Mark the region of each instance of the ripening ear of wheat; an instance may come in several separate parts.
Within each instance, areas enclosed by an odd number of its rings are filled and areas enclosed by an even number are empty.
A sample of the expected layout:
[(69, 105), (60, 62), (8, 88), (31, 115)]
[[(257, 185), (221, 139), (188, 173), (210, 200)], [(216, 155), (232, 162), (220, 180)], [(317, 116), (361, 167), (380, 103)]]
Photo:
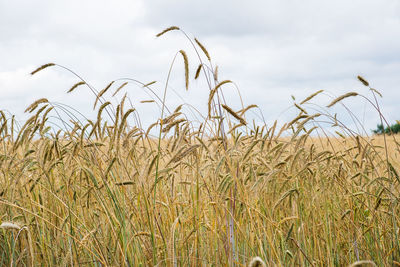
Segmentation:
[(77, 83), (72, 86), (67, 92), (67, 93), (71, 93), (73, 91), (78, 87), (82, 85), (87, 84), (83, 81), (81, 81)]
[(44, 70), (45, 69), (52, 66), (56, 66), (55, 65), (54, 63), (48, 63), (43, 65), (31, 72), (31, 75), (33, 75), (40, 71)]
[(34, 102), (24, 111), (25, 113), (28, 112), (30, 113), (37, 108), (39, 104), (46, 103), (50, 102), (45, 98), (41, 98), (39, 99)]
[(93, 109), (95, 109), (97, 104), (97, 103), (100, 99), (108, 90), (113, 84), (116, 81), (111, 81), (108, 85), (97, 94), (96, 99), (94, 103)]
[(211, 58), (207, 50), (201, 42), (196, 38), (194, 39), (197, 44), (201, 49), (206, 56), (209, 62), (210, 60), (211, 62)]
[(125, 82), (119, 86), (115, 91), (112, 96), (114, 96), (124, 87), (129, 83), (127, 82)]
[(221, 106), (231, 115), (239, 121), (240, 121), (241, 124), (246, 125), (247, 123), (239, 114), (232, 110), (229, 106), (222, 104)]
[(188, 90), (189, 86), (189, 69), (188, 58), (185, 51), (183, 50), (181, 50), (179, 51), (182, 56), (184, 60), (185, 77), (185, 82), (186, 90)]
[(172, 26), (168, 28), (167, 28), (161, 32), (156, 35), (156, 37), (159, 37), (166, 33), (170, 31), (176, 30), (180, 30), (180, 28), (176, 26)]
[(358, 80), (364, 84), (364, 86), (370, 87), (369, 86), (368, 80), (367, 82), (363, 77), (359, 76), (357, 76)]
[(355, 92), (350, 92), (345, 94), (341, 96), (340, 96), (335, 99), (328, 105), (327, 106), (327, 107), (331, 107), (333, 106), (344, 99), (349, 97), (356, 96), (359, 94)]

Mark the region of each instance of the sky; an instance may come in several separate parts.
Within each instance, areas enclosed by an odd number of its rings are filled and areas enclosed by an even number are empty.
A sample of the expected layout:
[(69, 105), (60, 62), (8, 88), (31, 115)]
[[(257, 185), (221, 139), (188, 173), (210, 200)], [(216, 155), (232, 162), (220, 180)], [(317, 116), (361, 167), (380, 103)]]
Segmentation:
[[(53, 62), (65, 67), (77, 74), (99, 91), (107, 86), (108, 82), (122, 78), (136, 79), (144, 83), (158, 81), (151, 88), (162, 97), (171, 64), (178, 51), (182, 49), (188, 53), (190, 68), (190, 89), (185, 91), (183, 59), (177, 57), (172, 68), (166, 97), (168, 106), (172, 110), (181, 103), (190, 104), (206, 115), (209, 89), (204, 80), (194, 80), (194, 73), (199, 62), (189, 40), (180, 32), (174, 30), (156, 39), (155, 34), (172, 25), (179, 26), (191, 38), (195, 37), (201, 41), (210, 53), (213, 66), (218, 66), (219, 80), (229, 79), (235, 83), (222, 87), (226, 102), (237, 111), (243, 105), (255, 104), (259, 106), (268, 126), (275, 120), (286, 122), (295, 116), (297, 111), (292, 105), (320, 89), (325, 91), (306, 107), (312, 110), (325, 110), (325, 106), (336, 96), (353, 91), (372, 99), (371, 92), (357, 80), (357, 75), (361, 75), (376, 89), (382, 93), (379, 103), (384, 116), (391, 123), (398, 119), (398, 107), (400, 76), (400, 2), (396, 0), (340, 0), (332, 1), (310, 0), (254, 0), (245, 1), (139, 0), (34, 1), (28, 0), (0, 0), (0, 109), (15, 115), (22, 120), (28, 116), (23, 112), (27, 106), (38, 98), (46, 97), (50, 102), (66, 104), (89, 117), (93, 115), (94, 96), (87, 87), (79, 87), (73, 93), (67, 94), (68, 89), (81, 79), (69, 71), (59, 67), (52, 67), (31, 76), (30, 72), (42, 64)], [(153, 103), (140, 103), (151, 98), (149, 91), (132, 82), (114, 99), (111, 91), (104, 97), (118, 101), (126, 92), (133, 107), (137, 109), (143, 124), (148, 125), (160, 116), (160, 109)], [(379, 121), (378, 112), (362, 97), (353, 97), (344, 101), (369, 133)], [(352, 121), (345, 109), (340, 107), (327, 111), (335, 113), (347, 124), (351, 125)], [(196, 117), (196, 110), (187, 108), (186, 112)], [(254, 119), (260, 118), (259, 113), (254, 112)], [(117, 80), (114, 89), (123, 82)]]

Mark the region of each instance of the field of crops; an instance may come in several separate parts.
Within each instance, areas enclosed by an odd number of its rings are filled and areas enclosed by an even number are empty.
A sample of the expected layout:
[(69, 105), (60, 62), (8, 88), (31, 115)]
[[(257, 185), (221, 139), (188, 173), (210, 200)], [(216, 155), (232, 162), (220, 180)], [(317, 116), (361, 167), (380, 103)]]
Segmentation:
[[(260, 257), (253, 266), (400, 266), (399, 215), (400, 177), (399, 145), (395, 135), (365, 135), (352, 131), (334, 116), (324, 113), (311, 113), (306, 106), (324, 92), (320, 91), (295, 104), (299, 115), (285, 124), (259, 125), (247, 120), (247, 112), (258, 108), (255, 104), (235, 111), (224, 100), (222, 88), (232, 82), (228, 80), (220, 81), (206, 48), (196, 39), (190, 40), (199, 55), (199, 66), (195, 72), (195, 79), (206, 79), (209, 86), (208, 110), (199, 126), (186, 118), (181, 105), (169, 112), (165, 109), (165, 94), (153, 98), (161, 107), (161, 118), (145, 129), (131, 123), (136, 111), (125, 97), (115, 106), (105, 96), (122, 92), (128, 82), (119, 84), (113, 82), (103, 90), (97, 91), (81, 80), (70, 89), (70, 93), (82, 87), (93, 91), (97, 118), (85, 121), (75, 119), (73, 112), (42, 97), (25, 110), (32, 115), (23, 126), (18, 125), (13, 116), (0, 112), (0, 266), (248, 266), (253, 258)], [(182, 50), (177, 54), (183, 59), (186, 88), (190, 82), (187, 53)], [(380, 112), (376, 97), (378, 93), (360, 76), (359, 80), (372, 92), (370, 103)], [(342, 100), (363, 97), (353, 92), (332, 100), (328, 107), (342, 104)], [(331, 123), (337, 133), (327, 133), (318, 122), (322, 119)], [(35, 76), (49, 68), (58, 68), (57, 64), (49, 63), (34, 71)], [(157, 36), (180, 29), (172, 26)], [(50, 123), (55, 116), (63, 123)], [(152, 84), (142, 84), (143, 88), (151, 89)], [(60, 117), (61, 112), (70, 115)]]

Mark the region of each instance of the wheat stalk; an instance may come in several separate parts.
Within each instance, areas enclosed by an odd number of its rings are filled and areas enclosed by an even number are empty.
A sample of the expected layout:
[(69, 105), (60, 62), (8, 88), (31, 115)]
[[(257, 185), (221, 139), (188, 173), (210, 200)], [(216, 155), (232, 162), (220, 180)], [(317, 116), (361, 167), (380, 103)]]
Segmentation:
[(173, 114), (163, 119), (163, 124), (167, 124), (173, 120), (177, 117), (183, 113), (175, 111)]
[(332, 101), (329, 105), (326, 106), (328, 107), (332, 107), (332, 106), (346, 98), (354, 96), (356, 96), (359, 94), (355, 92), (350, 92), (345, 94), (341, 96), (340, 96)]
[(72, 86), (67, 92), (68, 93), (70, 93), (79, 86), (86, 84), (85, 82), (81, 81), (77, 83)]
[(43, 65), (31, 72), (31, 75), (33, 75), (38, 72), (46, 68), (53, 66), (55, 66), (55, 64), (53, 63), (48, 63)]
[(320, 90), (312, 94), (306, 98), (301, 102), (300, 101), (300, 105), (301, 105), (307, 102), (316, 96), (324, 91), (325, 90)]
[(223, 109), (224, 109), (235, 118), (239, 121), (240, 121), (241, 124), (246, 125), (247, 123), (241, 116), (232, 110), (229, 106), (222, 104)]
[(107, 91), (112, 85), (115, 82), (113, 81), (111, 82), (102, 90), (97, 94), (96, 98), (93, 108), (94, 110), (96, 106), (98, 101), (99, 101), (99, 100)]
[(197, 148), (201, 146), (200, 144), (196, 144), (189, 147), (185, 150), (182, 152), (175, 155), (170, 161), (167, 165), (169, 165), (171, 163), (178, 162), (184, 158), (185, 157), (194, 152)]
[(131, 113), (135, 111), (137, 109), (133, 108), (131, 109), (130, 109), (123, 115), (120, 125), (119, 129), (118, 133), (119, 131), (119, 136), (121, 135), (123, 128), (125, 125), (127, 119), (130, 114)]
[(183, 50), (181, 50), (179, 51), (182, 56), (184, 60), (185, 76), (185, 82), (186, 90), (188, 90), (189, 86), (189, 69), (188, 58), (185, 51)]
[(225, 80), (221, 82), (220, 82), (215, 88), (210, 91), (208, 103), (208, 116), (211, 117), (211, 109), (212, 101), (216, 92), (217, 92), (218, 88), (219, 88), (223, 85), (227, 83), (231, 83), (233, 82), (229, 80)]
[(98, 109), (97, 121), (100, 122), (101, 120), (101, 116), (103, 109), (107, 106), (111, 104), (112, 103), (108, 101), (106, 102), (100, 106), (99, 111)]
[(151, 82), (150, 82), (146, 84), (143, 85), (143, 87), (149, 87), (149, 86), (154, 84), (158, 81), (153, 81)]
[(214, 73), (214, 80), (217, 81), (218, 81), (218, 77), (219, 69), (218, 64), (215, 68)]
[(156, 35), (156, 37), (159, 37), (166, 33), (170, 31), (176, 30), (180, 30), (180, 28), (176, 26), (172, 26), (170, 27), (165, 29), (161, 32)]
[(234, 131), (238, 128), (242, 126), (246, 126), (244, 124), (240, 123), (235, 125), (228, 131), (228, 134), (232, 133)]
[(48, 103), (48, 100), (45, 98), (41, 98), (39, 99), (34, 102), (24, 111), (25, 113), (29, 111), (29, 113), (30, 113), (37, 108), (38, 105), (42, 103)]
[(197, 44), (201, 49), (206, 56), (209, 61), (211, 61), (210, 55), (209, 54), (207, 50), (200, 42), (196, 37), (195, 39), (194, 39)]
[(370, 90), (377, 94), (381, 97), (383, 97), (381, 93), (377, 90), (373, 88), (370, 88)]
[(178, 106), (174, 111), (174, 113), (178, 113), (181, 109), (183, 105), (182, 104)]
[(174, 121), (167, 125), (162, 131), (164, 133), (168, 132), (171, 128), (187, 120), (183, 119), (180, 119), (175, 121)]
[(128, 84), (128, 82), (124, 82), (123, 84), (118, 87), (115, 91), (112, 96), (114, 97), (120, 90)]
[(369, 85), (368, 81), (366, 81), (363, 77), (359, 76), (357, 76), (358, 80), (363, 83), (364, 86), (369, 87)]
[(148, 128), (145, 134), (147, 136), (148, 136), (150, 132), (153, 127), (159, 124), (160, 123), (156, 122), (152, 124), (148, 127)]
[(199, 77), (201, 70), (203, 66), (203, 64), (199, 64), (199, 65), (196, 70), (194, 79), (197, 79)]
[(246, 113), (249, 109), (256, 108), (258, 108), (258, 106), (254, 104), (252, 104), (250, 105), (245, 108), (238, 111), (237, 113), (241, 116)]
[(294, 106), (302, 112), (302, 113), (307, 114), (309, 114), (305, 111), (307, 110), (305, 110), (296, 103), (294, 103)]
[(307, 115), (300, 114), (287, 124), (286, 128), (289, 128), (295, 123), (299, 120), (305, 118), (310, 117)]
[(120, 111), (121, 117), (124, 113), (124, 109), (123, 111), (125, 104), (125, 102), (127, 98), (127, 93), (125, 93), (121, 101), (120, 100), (120, 104), (121, 108)]

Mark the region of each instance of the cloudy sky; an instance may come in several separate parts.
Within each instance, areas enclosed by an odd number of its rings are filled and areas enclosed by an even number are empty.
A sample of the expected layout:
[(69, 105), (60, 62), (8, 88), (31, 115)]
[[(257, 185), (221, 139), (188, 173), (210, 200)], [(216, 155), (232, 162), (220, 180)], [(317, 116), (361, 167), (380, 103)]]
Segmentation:
[[(352, 90), (371, 98), (370, 92), (355, 77), (360, 74), (384, 95), (379, 101), (385, 116), (391, 123), (398, 118), (398, 103), (400, 95), (400, 2), (396, 0), (340, 0), (332, 1), (310, 0), (248, 0), (195, 1), (189, 0), (120, 0), (112, 1), (98, 0), (62, 1), (0, 0), (0, 108), (24, 119), (23, 111), (34, 100), (46, 96), (50, 101), (64, 103), (90, 116), (94, 98), (88, 88), (80, 87), (71, 94), (66, 94), (67, 90), (80, 79), (62, 68), (54, 67), (30, 76), (30, 72), (42, 64), (53, 62), (71, 69), (100, 91), (111, 81), (120, 78), (131, 78), (146, 83), (156, 80), (153, 88), (161, 97), (172, 60), (179, 50), (183, 49), (188, 53), (191, 71), (189, 92), (184, 89), (184, 71), (181, 58), (177, 58), (172, 71), (167, 97), (171, 110), (184, 101), (204, 112), (207, 108), (208, 89), (204, 81), (195, 81), (193, 77), (198, 61), (188, 40), (179, 32), (171, 32), (159, 38), (154, 36), (166, 27), (177, 25), (191, 37), (197, 37), (209, 50), (214, 66), (218, 64), (220, 80), (231, 79), (239, 89), (245, 105), (256, 104), (260, 107), (269, 125), (276, 119), (286, 121), (294, 115), (292, 94), (296, 99), (296, 103), (321, 88), (327, 93), (313, 102), (323, 108), (331, 100), (328, 96), (337, 96)], [(127, 92), (133, 105), (138, 111), (144, 123), (153, 121), (159, 114), (159, 110), (154, 103), (139, 103), (150, 98), (149, 92), (134, 84), (129, 84), (119, 96)], [(344, 101), (365, 125), (368, 132), (378, 123), (378, 115), (365, 100), (359, 97)], [(234, 85), (228, 85), (223, 89), (228, 102), (234, 109), (240, 109), (240, 99)], [(344, 121), (352, 123), (348, 117)], [(310, 105), (311, 109), (318, 106)], [(105, 97), (111, 98), (111, 93)]]

